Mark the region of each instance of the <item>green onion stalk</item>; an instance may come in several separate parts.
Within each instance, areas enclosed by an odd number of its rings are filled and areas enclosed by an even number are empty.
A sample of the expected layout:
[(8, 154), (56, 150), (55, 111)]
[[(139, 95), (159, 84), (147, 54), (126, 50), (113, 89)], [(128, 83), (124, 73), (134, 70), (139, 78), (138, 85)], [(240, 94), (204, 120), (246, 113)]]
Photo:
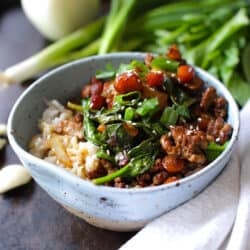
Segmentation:
[(129, 17), (132, 12), (137, 13), (142, 12), (165, 2), (164, 0), (156, 0), (153, 4), (151, 0), (146, 0), (141, 3), (135, 0), (112, 0), (110, 11), (107, 18), (103, 17), (91, 23), (60, 40), (53, 43), (36, 54), (15, 65), (12, 66), (0, 73), (0, 84), (4, 84), (6, 85), (14, 83), (20, 83), (32, 78), (49, 69), (71, 61), (99, 53), (100, 54), (106, 53), (112, 51), (118, 50), (127, 51), (136, 49), (141, 43), (141, 39), (135, 38), (132, 39), (125, 44), (119, 44), (120, 48), (116, 45), (123, 34), (125, 26), (129, 19)]
[[(95, 39), (100, 35), (105, 22), (105, 17), (103, 17), (66, 37), (50, 45), (38, 53), (23, 61), (15, 65), (10, 67), (0, 74), (0, 82), (7, 84), (15, 83), (15, 82), (19, 83), (26, 80), (31, 78), (44, 71), (53, 67), (60, 65), (60, 64), (69, 62), (73, 60), (94, 54), (98, 51), (99, 43)], [(85, 45), (89, 45), (81, 50), (75, 52), (70, 52), (76, 49)]]
[[(92, 55), (101, 54), (117, 51), (143, 51), (157, 53), (166, 53), (166, 49), (173, 43), (178, 45), (184, 57), (188, 62), (201, 67), (214, 75), (226, 85), (240, 105), (244, 105), (250, 97), (250, 75), (248, 60), (250, 52), (249, 34), (250, 26), (249, 16), (250, 10), (250, 3), (246, 0), (203, 0), (199, 1), (191, 0), (170, 1), (158, 0), (153, 1), (149, 0), (140, 1), (132, 0), (111, 0), (110, 9), (106, 17), (102, 17), (64, 38), (50, 45), (31, 57), (11, 67), (0, 73), (0, 83), (20, 83), (34, 77), (43, 72), (59, 65)], [(159, 61), (155, 64), (169, 63)]]

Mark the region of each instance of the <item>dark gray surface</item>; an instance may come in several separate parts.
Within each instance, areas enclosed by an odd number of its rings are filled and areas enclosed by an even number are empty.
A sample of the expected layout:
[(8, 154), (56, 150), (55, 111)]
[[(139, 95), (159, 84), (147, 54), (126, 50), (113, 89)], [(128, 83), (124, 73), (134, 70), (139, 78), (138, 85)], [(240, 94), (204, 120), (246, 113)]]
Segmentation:
[[(0, 196), (0, 250), (19, 249), (33, 249), (37, 250), (44, 249), (64, 250), (62, 249), (107, 250), (117, 249), (120, 246), (134, 234), (130, 233), (120, 233), (108, 231), (96, 228), (73, 216), (56, 203), (38, 186), (33, 181), (25, 186)], [(4, 11), (0, 5), (0, 69), (3, 69), (31, 55), (44, 46), (45, 42), (44, 40), (29, 23), (23, 15), (20, 9), (15, 7)], [(7, 122), (8, 115), (11, 108), (16, 99), (26, 87), (23, 85), (15, 85), (0, 91), (0, 122)], [(0, 152), (0, 167), (12, 163), (18, 163), (18, 160), (9, 145), (8, 145), (4, 152)]]

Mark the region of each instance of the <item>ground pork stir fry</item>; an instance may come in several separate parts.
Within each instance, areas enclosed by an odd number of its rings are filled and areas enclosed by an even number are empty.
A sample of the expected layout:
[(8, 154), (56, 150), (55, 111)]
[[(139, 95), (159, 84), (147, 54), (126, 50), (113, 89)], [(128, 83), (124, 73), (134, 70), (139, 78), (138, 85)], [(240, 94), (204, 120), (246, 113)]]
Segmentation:
[(64, 106), (55, 100), (49, 101), (48, 106), (39, 122), (39, 128), (41, 133), (33, 137), (30, 143), (30, 152), (35, 155), (45, 160), (59, 165), (71, 171), (82, 178), (89, 180), (96, 184), (112, 186), (122, 188), (155, 186), (172, 182), (193, 174), (206, 166), (217, 157), (225, 148), (231, 136), (232, 128), (226, 121), (227, 117), (227, 100), (218, 94), (215, 88), (207, 86), (199, 77), (193, 68), (182, 58), (177, 46), (172, 46), (165, 55), (154, 56), (147, 55), (144, 62), (134, 60), (127, 64), (121, 64), (118, 69), (114, 69), (112, 65), (107, 65), (106, 69), (97, 71), (88, 84), (83, 87), (82, 91), (79, 95), (82, 100), (78, 103), (69, 102)]

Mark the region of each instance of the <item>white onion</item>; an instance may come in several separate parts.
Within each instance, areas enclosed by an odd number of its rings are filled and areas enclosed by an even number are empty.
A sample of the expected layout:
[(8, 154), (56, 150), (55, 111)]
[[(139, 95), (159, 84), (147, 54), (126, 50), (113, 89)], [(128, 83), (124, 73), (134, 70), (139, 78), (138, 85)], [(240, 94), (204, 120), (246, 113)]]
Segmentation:
[(86, 24), (95, 18), (98, 13), (100, 4), (98, 0), (21, 0), (23, 10), (28, 18), (35, 27), (46, 37), (52, 40), (57, 40), (63, 37)]

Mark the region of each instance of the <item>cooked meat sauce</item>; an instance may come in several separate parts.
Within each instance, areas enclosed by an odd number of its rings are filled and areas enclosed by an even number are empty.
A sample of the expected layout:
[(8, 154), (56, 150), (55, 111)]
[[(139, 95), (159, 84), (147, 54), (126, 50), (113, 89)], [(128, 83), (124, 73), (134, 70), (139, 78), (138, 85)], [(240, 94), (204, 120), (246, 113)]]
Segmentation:
[(194, 68), (183, 59), (177, 47), (173, 44), (165, 55), (154, 56), (150, 54), (146, 56), (144, 62), (134, 60), (127, 64), (121, 64), (117, 70), (111, 65), (107, 65), (106, 69), (98, 71), (83, 88), (79, 95), (82, 99), (81, 103), (68, 102), (66, 108), (55, 100), (49, 102), (39, 123), (41, 133), (33, 137), (30, 144), (30, 151), (39, 157), (59, 165), (73, 172), (80, 177), (91, 181), (96, 184), (124, 188), (155, 186), (177, 181), (202, 169), (222, 153), (227, 145), (232, 133), (232, 127), (227, 122), (227, 109), (228, 104), (225, 98), (219, 95), (214, 87), (209, 86), (200, 79)]

